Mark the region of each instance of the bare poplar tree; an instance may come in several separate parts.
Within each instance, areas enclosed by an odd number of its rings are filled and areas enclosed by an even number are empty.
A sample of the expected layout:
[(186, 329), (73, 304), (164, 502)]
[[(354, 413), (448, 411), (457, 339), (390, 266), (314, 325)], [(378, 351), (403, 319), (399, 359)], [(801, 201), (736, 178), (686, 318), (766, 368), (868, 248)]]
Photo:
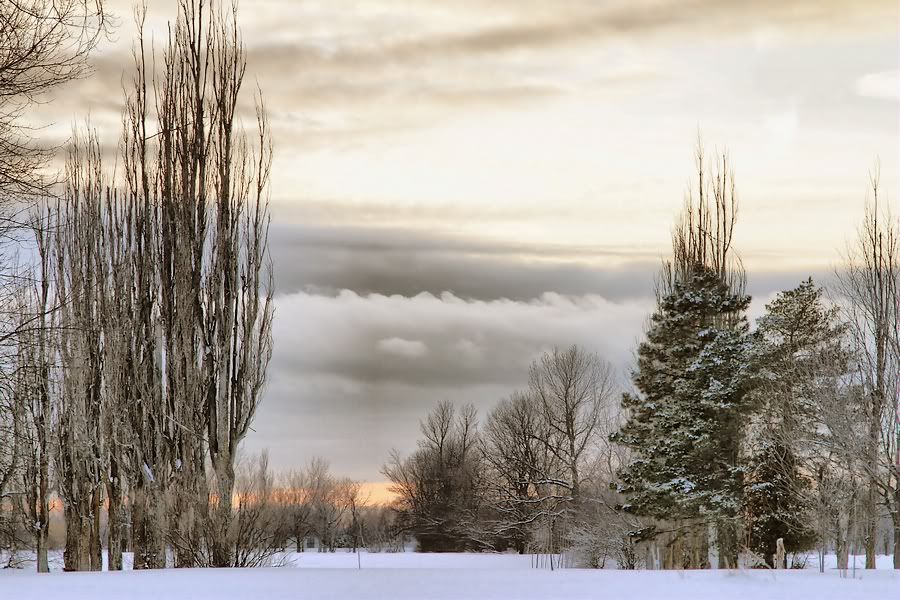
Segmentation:
[(107, 263), (102, 242), (103, 206), (106, 184), (102, 171), (99, 142), (94, 134), (88, 133), (86, 140), (77, 135), (70, 147), (66, 170), (66, 185), (56, 212), (55, 237), (56, 270), (55, 287), (62, 301), (57, 335), (61, 372), (61, 386), (58, 431), (58, 456), (59, 488), (66, 505), (67, 523), (66, 568), (72, 570), (101, 570), (100, 512), (102, 507), (104, 458), (101, 418), (104, 402), (103, 371), (104, 347), (103, 328), (105, 317), (102, 312)]
[[(17, 348), (19, 334), (33, 331), (35, 325), (32, 320), (21, 320), (15, 315), (7, 314), (7, 308), (15, 305), (14, 297), (23, 285), (31, 285), (31, 276), (18, 270), (10, 252), (21, 239), (18, 234), (30, 227), (29, 210), (34, 202), (45, 196), (51, 183), (40, 172), (51, 156), (52, 148), (37, 141), (34, 124), (28, 121), (29, 112), (37, 103), (47, 101), (55, 88), (88, 72), (87, 57), (106, 32), (107, 22), (101, 0), (13, 0), (0, 3), (0, 307), (0, 344), (4, 349)], [(19, 441), (12, 434), (15, 397), (11, 396), (13, 380), (9, 379), (15, 368), (9, 366), (18, 352), (3, 354), (0, 369), (0, 499), (4, 498), (18, 472), (10, 467), (17, 465), (15, 446)], [(42, 445), (45, 431), (34, 442)], [(38, 467), (38, 480), (44, 479), (43, 471)], [(43, 571), (43, 562), (38, 560), (38, 568)]]
[(30, 319), (34, 305), (30, 287), (23, 282), (11, 291), (8, 299), (10, 313), (19, 315), (11, 324), (18, 329), (19, 335), (8, 344), (2, 347), (4, 358), (4, 376), (0, 381), (0, 433), (3, 437), (0, 446), (0, 550), (6, 554), (7, 566), (14, 564), (18, 548), (28, 541), (21, 538), (20, 531), (23, 515), (27, 520), (31, 501), (34, 497), (37, 474), (34, 469), (36, 446), (36, 433), (31, 426), (28, 403), (34, 391), (34, 374), (30, 367), (34, 347), (30, 344), (32, 329), (26, 325)]
[(131, 525), (135, 569), (161, 568), (166, 565), (165, 540), (167, 529), (164, 507), (166, 493), (175, 461), (171, 451), (175, 425), (172, 406), (166, 402), (163, 393), (163, 343), (160, 338), (160, 260), (157, 240), (160, 230), (156, 199), (156, 171), (152, 143), (159, 136), (150, 126), (148, 88), (154, 73), (148, 73), (143, 27), (145, 12), (138, 12), (139, 34), (134, 48), (135, 66), (131, 90), (126, 93), (126, 106), (123, 122), (121, 189), (111, 194), (108, 211), (107, 232), (114, 276), (112, 280), (113, 320), (122, 329), (119, 337), (110, 340), (112, 347), (120, 345), (114, 386), (118, 391), (126, 426), (133, 434), (124, 455), (131, 505)]
[[(34, 138), (33, 129), (24, 118), (29, 109), (44, 99), (49, 91), (88, 72), (87, 57), (106, 32), (107, 22), (102, 0), (9, 0), (0, 4), (0, 206), (42, 195), (48, 184), (37, 171), (50, 156), (51, 149), (38, 144)], [(14, 225), (27, 225), (24, 220)], [(7, 213), (2, 219), (13, 218)]]
[(134, 440), (140, 439), (134, 427), (143, 421), (135, 418), (144, 397), (145, 370), (135, 362), (136, 349), (148, 342), (135, 338), (142, 333), (137, 302), (140, 278), (134, 276), (134, 240), (131, 229), (136, 219), (123, 209), (127, 204), (127, 196), (107, 188), (101, 216), (103, 256), (106, 272), (99, 297), (103, 340), (103, 381), (104, 391), (100, 423), (103, 472), (102, 478), (107, 504), (107, 549), (109, 570), (121, 570), (124, 540), (126, 536), (126, 496), (129, 490), (129, 483), (136, 477), (145, 477), (137, 459), (142, 444)]
[[(106, 32), (108, 24), (101, 0), (13, 0), (0, 4), (0, 307), (0, 346), (19, 349), (3, 357), (4, 362), (17, 355), (16, 366), (10, 370), (8, 362), (0, 368), (0, 428), (15, 421), (18, 432), (26, 436), (27, 462), (16, 463), (20, 470), (15, 473), (4, 470), (4, 456), (15, 457), (13, 438), (7, 431), (0, 432), (0, 499), (16, 475), (21, 475), (34, 485), (22, 498), (33, 521), (38, 553), (37, 570), (46, 571), (47, 498), (49, 494), (48, 454), (50, 421), (45, 384), (41, 384), (42, 363), (47, 357), (47, 312), (39, 310), (41, 292), (28, 291), (30, 299), (25, 305), (14, 303), (13, 296), (48, 275), (40, 270), (22, 272), (11, 259), (9, 251), (28, 238), (19, 234), (30, 230), (35, 223), (29, 216), (32, 205), (44, 198), (54, 182), (41, 172), (54, 150), (37, 140), (30, 112), (33, 107), (51, 99), (50, 93), (63, 84), (90, 72), (86, 59)], [(27, 372), (26, 397), (10, 397), (13, 381), (7, 378), (16, 374), (21, 385)], [(29, 318), (7, 318), (6, 310), (14, 306), (21, 306)], [(34, 364), (22, 365), (22, 359), (39, 361)], [(19, 409), (18, 418), (12, 419), (14, 405)], [(46, 265), (45, 247), (39, 259)]]
[(865, 433), (855, 450), (866, 475), (862, 514), (867, 568), (875, 568), (876, 531), (880, 505), (887, 508), (893, 522), (895, 543), (894, 566), (900, 568), (900, 470), (897, 462), (898, 438), (894, 430), (897, 419), (898, 370), (900, 366), (900, 343), (897, 326), (900, 306), (900, 227), (879, 195), (879, 179), (877, 169), (870, 177), (871, 195), (857, 241), (850, 249), (844, 267), (838, 271), (838, 291), (845, 300), (845, 307), (858, 358), (857, 372), (863, 391)]
[(48, 572), (49, 503), (51, 490), (50, 476), (52, 420), (52, 385), (53, 339), (55, 316), (55, 293), (52, 287), (52, 239), (50, 231), (51, 212), (46, 204), (32, 214), (31, 225), (38, 259), (30, 273), (31, 285), (22, 287), (24, 297), (19, 308), (22, 319), (17, 338), (17, 379), (19, 384), (14, 400), (23, 419), (22, 431), (26, 449), (22, 460), (23, 512), (34, 536), (37, 572)]
[[(137, 487), (158, 487), (152, 494), (156, 505), (171, 481), (176, 519), (169, 532), (198, 550), (176, 554), (176, 565), (189, 566), (206, 547), (215, 566), (227, 566), (235, 561), (231, 530), (237, 449), (250, 427), (260, 399), (271, 350), (272, 296), (273, 288), (267, 251), (268, 185), (272, 148), (263, 104), (257, 101), (257, 136), (252, 144), (241, 130), (238, 118), (246, 55), (236, 21), (236, 12), (214, 3), (180, 1), (178, 18), (172, 26), (160, 73), (150, 73), (142, 36), (137, 40), (135, 85), (129, 96), (124, 151), (125, 177), (132, 214), (141, 215), (138, 244), (148, 251), (152, 263), (142, 263), (134, 272), (141, 280), (143, 326), (154, 340), (146, 352), (155, 358), (148, 376), (155, 401), (146, 416), (154, 423), (153, 464), (142, 462), (151, 475), (137, 481)], [(210, 479), (205, 470), (207, 457), (213, 469)]]
[(734, 173), (726, 151), (716, 158), (711, 168), (708, 163), (702, 142), (698, 139), (695, 154), (695, 161), (697, 177), (696, 186), (688, 189), (680, 218), (672, 234), (672, 258), (664, 262), (656, 287), (657, 300), (674, 291), (676, 282), (689, 282), (698, 267), (711, 270), (734, 292), (742, 293), (746, 285), (746, 275), (741, 261), (732, 248), (734, 231), (738, 213), (738, 201), (735, 189)]

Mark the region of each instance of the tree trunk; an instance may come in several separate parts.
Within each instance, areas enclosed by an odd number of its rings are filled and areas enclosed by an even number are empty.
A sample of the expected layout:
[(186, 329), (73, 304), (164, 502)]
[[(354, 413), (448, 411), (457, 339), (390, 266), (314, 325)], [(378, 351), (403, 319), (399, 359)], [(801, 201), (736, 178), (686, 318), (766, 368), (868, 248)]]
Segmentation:
[(39, 573), (49, 573), (48, 552), (48, 534), (46, 526), (43, 526), (38, 532), (36, 536), (36, 547), (37, 569)]
[(900, 569), (900, 466), (898, 466), (896, 472), (895, 487), (893, 491), (894, 501), (891, 513), (893, 528), (893, 569)]
[(91, 495), (91, 514), (90, 524), (91, 528), (89, 542), (90, 542), (89, 553), (90, 571), (102, 571), (102, 546), (100, 532), (101, 492), (100, 486), (96, 486)]
[(71, 503), (67, 502), (64, 508), (66, 535), (66, 539), (64, 553), (64, 571), (78, 571), (78, 534), (80, 523), (77, 512), (74, 508)]
[(847, 537), (847, 533), (849, 526), (844, 519), (838, 518), (836, 521), (835, 551), (837, 556), (837, 568), (841, 570), (847, 570), (849, 565), (849, 541)]
[(717, 531), (717, 527), (713, 522), (709, 522), (707, 525), (708, 548), (707, 546), (707, 560), (710, 569), (719, 569), (719, 553)]
[(77, 570), (82, 571), (87, 571), (91, 570), (91, 550), (92, 520), (86, 509), (89, 505), (89, 502), (84, 502), (84, 506), (78, 516), (77, 564), (78, 566)]
[(166, 563), (161, 527), (159, 521), (160, 517), (158, 491), (145, 486), (135, 494), (133, 510), (133, 528), (134, 570), (164, 568)]
[(135, 490), (131, 498), (131, 546), (133, 554), (133, 570), (140, 570), (150, 568), (147, 563), (145, 549), (147, 547), (145, 517), (146, 508), (144, 507), (145, 501), (141, 490)]
[(841, 570), (847, 570), (849, 567), (849, 547), (846, 541), (839, 539), (836, 544), (837, 564), (837, 568)]
[(48, 478), (48, 462), (46, 452), (46, 448), (41, 448), (41, 456), (39, 469), (37, 518), (37, 530), (35, 538), (36, 546), (36, 553), (37, 571), (40, 573), (49, 573), (48, 550), (49, 523)]
[[(46, 369), (42, 368), (41, 395), (41, 411), (37, 420), (39, 462), (38, 469), (37, 523), (36, 546), (37, 572), (42, 573), (49, 573), (48, 550), (49, 524), (49, 463), (46, 415), (50, 414), (49, 403), (49, 397), (46, 386), (47, 382)], [(39, 349), (43, 360), (46, 351), (42, 336)], [(41, 325), (41, 336), (45, 330), (45, 324), (42, 318)]]
[(214, 465), (218, 498), (218, 503), (214, 513), (215, 517), (215, 538), (212, 545), (212, 567), (226, 567), (231, 566), (231, 551), (230, 528), (232, 517), (232, 500), (235, 482), (234, 468), (231, 460), (221, 458), (217, 465)]
[(717, 523), (716, 527), (717, 529), (716, 537), (718, 546), (718, 567), (721, 569), (732, 569), (737, 567), (737, 549), (735, 525), (731, 519), (727, 519)]
[(107, 486), (108, 504), (107, 542), (108, 570), (113, 571), (122, 570), (122, 493), (118, 478), (117, 463), (113, 461), (111, 479)]
[(875, 569), (877, 522), (878, 518), (877, 513), (877, 493), (874, 484), (871, 481), (864, 500), (865, 505), (864, 510), (865, 520), (863, 529), (865, 554), (865, 569)]
[(893, 530), (893, 569), (900, 569), (900, 523), (900, 519), (895, 518)]

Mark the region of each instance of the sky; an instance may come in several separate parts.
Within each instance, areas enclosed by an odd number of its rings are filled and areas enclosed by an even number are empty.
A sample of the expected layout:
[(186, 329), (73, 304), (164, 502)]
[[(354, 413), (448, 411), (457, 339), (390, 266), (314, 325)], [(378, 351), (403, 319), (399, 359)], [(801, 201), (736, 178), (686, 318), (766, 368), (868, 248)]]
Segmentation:
[[(694, 150), (699, 132), (710, 155), (728, 151), (741, 205), (734, 242), (748, 270), (755, 316), (773, 294), (810, 276), (825, 282), (862, 217), (870, 171), (880, 169), (882, 193), (896, 206), (898, 176), (898, 3), (891, 1), (796, 0), (242, 0), (238, 14), (248, 52), (248, 93), (258, 83), (269, 109), (276, 151), (273, 167), (270, 246), (277, 284), (274, 348), (267, 390), (245, 448), (252, 453), (268, 447), (273, 467), (298, 468), (316, 454), (329, 459), (336, 473), (375, 483), (392, 447), (406, 453), (415, 447), (418, 420), (439, 400), (475, 404), (482, 413), (526, 381), (528, 364), (544, 349), (576, 343), (609, 359), (625, 382), (653, 303), (653, 282), (694, 170)], [(115, 144), (134, 31), (130, 1), (111, 0), (117, 28), (93, 58), (94, 75), (67, 87), (58, 101), (41, 108), (47, 134), (62, 139), (86, 116)], [(175, 11), (173, 0), (150, 1), (148, 26), (158, 46)]]

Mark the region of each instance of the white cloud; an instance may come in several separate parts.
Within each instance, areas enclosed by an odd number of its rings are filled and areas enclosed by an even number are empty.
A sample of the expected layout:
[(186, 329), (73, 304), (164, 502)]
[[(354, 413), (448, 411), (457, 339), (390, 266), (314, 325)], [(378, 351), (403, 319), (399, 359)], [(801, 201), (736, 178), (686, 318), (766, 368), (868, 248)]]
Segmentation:
[(472, 340), (468, 339), (459, 339), (454, 346), (461, 359), (474, 362), (484, 359), (482, 350), (478, 344)]
[(409, 358), (415, 358), (423, 356), (428, 352), (427, 346), (422, 342), (418, 340), (408, 340), (397, 337), (382, 339), (377, 342), (376, 347), (379, 352), (390, 355)]
[(798, 103), (796, 99), (791, 99), (789, 107), (785, 110), (781, 112), (767, 115), (764, 120), (764, 126), (769, 136), (769, 142), (771, 150), (784, 151), (791, 146), (796, 137), (799, 126), (799, 120)]
[(771, 25), (766, 25), (755, 28), (751, 31), (750, 35), (754, 48), (758, 52), (766, 52), (776, 49), (783, 44), (786, 36), (783, 29), (779, 27)]
[[(550, 292), (528, 301), (498, 300), (466, 300), (449, 293), (410, 296), (373, 294), (363, 295), (344, 290), (336, 296), (296, 293), (276, 298), (275, 345), (266, 393), (247, 443), (251, 450), (269, 449), (276, 468), (296, 467), (315, 455), (328, 456), (337, 472), (367, 480), (378, 479), (378, 467), (393, 447), (405, 452), (413, 448), (419, 420), (435, 402), (473, 403), (484, 416), (498, 400), (527, 384), (529, 364), (546, 348), (577, 344), (611, 361), (624, 386), (633, 365), (634, 353), (655, 304), (652, 296), (617, 303), (598, 295), (568, 296)], [(760, 315), (770, 294), (761, 292), (751, 311), (753, 317)], [(359, 452), (359, 444), (347, 440), (365, 440), (366, 452)], [(795, 286), (794, 280), (779, 287)]]
[(892, 70), (865, 74), (858, 79), (855, 84), (856, 93), (861, 96), (866, 97), (889, 99), (896, 100), (900, 99), (900, 70)]
[(336, 297), (303, 292), (281, 296), (276, 300), (274, 369), (277, 373), (331, 375), (365, 383), (392, 381), (412, 385), (453, 384), (462, 386), (486, 383), (518, 384), (529, 363), (541, 350), (557, 345), (580, 344), (603, 355), (623, 370), (629, 365), (634, 344), (653, 305), (651, 298), (616, 303), (598, 295), (569, 296), (549, 292), (531, 300), (466, 300), (448, 292), (438, 295), (423, 293), (413, 296), (371, 294), (363, 295), (344, 289)]
[[(485, 415), (499, 399), (527, 383), (528, 365), (542, 350), (576, 343), (612, 361), (624, 382), (627, 378), (634, 348), (653, 305), (652, 298), (616, 303), (597, 295), (567, 296), (549, 292), (531, 300), (466, 300), (449, 293), (410, 296), (373, 294), (363, 295), (345, 290), (334, 296), (299, 293), (277, 297), (274, 329), (274, 352), (269, 371), (269, 384), (247, 445), (252, 450), (268, 448), (277, 469), (300, 465), (313, 455), (328, 456), (337, 472), (368, 480), (378, 479), (378, 468), (393, 446), (407, 452), (413, 446), (418, 422), (433, 404), (443, 399), (459, 404), (472, 403)], [(365, 440), (366, 452), (360, 454), (358, 445), (347, 440)]]

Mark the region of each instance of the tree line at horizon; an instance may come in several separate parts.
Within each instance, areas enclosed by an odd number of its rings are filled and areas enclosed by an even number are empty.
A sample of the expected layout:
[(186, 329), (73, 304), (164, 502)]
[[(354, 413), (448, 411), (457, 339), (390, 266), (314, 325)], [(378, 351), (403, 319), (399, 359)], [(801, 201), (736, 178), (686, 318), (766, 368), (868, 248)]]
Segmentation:
[[(696, 183), (674, 228), (671, 253), (656, 281), (656, 302), (627, 385), (602, 357), (574, 345), (537, 355), (522, 386), (481, 419), (473, 407), (440, 403), (423, 418), (418, 448), (407, 457), (393, 452), (382, 469), (397, 497), (390, 507), (372, 506), (358, 482), (335, 476), (321, 458), (292, 473), (271, 474), (266, 456), (242, 460), (238, 453), (262, 399), (271, 352), (274, 284), (268, 249), (268, 183), (273, 152), (262, 94), (251, 104), (242, 91), (247, 59), (235, 11), (220, 4), (182, 0), (160, 54), (143, 38), (143, 10), (125, 97), (123, 128), (110, 169), (109, 144), (88, 126), (74, 132), (59, 182), (43, 174), (53, 153), (37, 144), (21, 115), (64, 82), (90, 75), (85, 59), (110, 28), (100, 0), (26, 0), (29, 11), (14, 3), (0, 7), (0, 457), (0, 554), (10, 561), (20, 549), (34, 552), (38, 571), (49, 571), (51, 504), (59, 501), (64, 522), (64, 561), (66, 570), (101, 570), (105, 547), (110, 570), (123, 568), (123, 552), (134, 552), (134, 568), (257, 566), (314, 535), (322, 552), (340, 547), (398, 551), (412, 538), (422, 551), (516, 551), (546, 555), (545, 565), (662, 569), (774, 565), (778, 538), (796, 558), (813, 549), (836, 552), (840, 567), (859, 549), (872, 569), (877, 551), (892, 552), (900, 569), (900, 474), (896, 402), (899, 385), (900, 225), (885, 207), (875, 175), (857, 239), (827, 290), (809, 279), (777, 295), (752, 327), (747, 318), (746, 273), (732, 245), (738, 207), (731, 167), (724, 155), (709, 163), (698, 146)], [(244, 131), (241, 114), (253, 114), (254, 129)]]

